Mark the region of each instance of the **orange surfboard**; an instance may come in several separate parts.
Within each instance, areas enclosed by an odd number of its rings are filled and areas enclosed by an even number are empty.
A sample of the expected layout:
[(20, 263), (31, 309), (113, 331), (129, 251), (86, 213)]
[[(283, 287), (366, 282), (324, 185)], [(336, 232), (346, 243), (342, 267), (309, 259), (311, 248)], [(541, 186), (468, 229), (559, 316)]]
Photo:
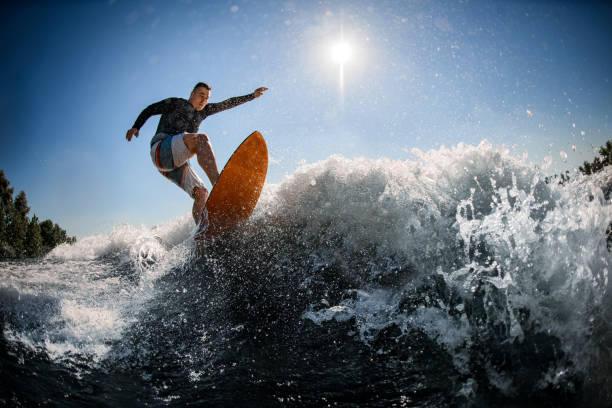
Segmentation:
[(205, 233), (205, 237), (213, 237), (221, 232), (232, 228), (242, 221), (247, 220), (252, 213), (257, 203), (264, 185), (268, 166), (268, 153), (265, 141), (259, 132), (255, 131), (245, 139), (232, 155), (223, 169), (206, 202), (209, 220), (209, 226)]

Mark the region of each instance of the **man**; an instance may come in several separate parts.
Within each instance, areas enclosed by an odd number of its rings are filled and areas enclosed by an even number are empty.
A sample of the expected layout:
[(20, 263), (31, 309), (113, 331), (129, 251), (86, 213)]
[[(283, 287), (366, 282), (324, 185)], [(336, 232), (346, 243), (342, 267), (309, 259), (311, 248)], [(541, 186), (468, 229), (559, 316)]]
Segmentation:
[(203, 133), (198, 133), (200, 123), (208, 116), (234, 107), (259, 97), (268, 89), (264, 87), (257, 88), (252, 94), (231, 98), (219, 103), (208, 103), (212, 87), (205, 83), (201, 82), (196, 84), (188, 100), (181, 98), (169, 98), (153, 104), (144, 109), (137, 118), (132, 128), (127, 131), (126, 138), (128, 142), (134, 137), (138, 137), (140, 129), (150, 116), (162, 114), (156, 132), (151, 141), (151, 157), (159, 172), (176, 184), (194, 199), (192, 214), (198, 229), (197, 234), (203, 233), (207, 226), (207, 215), (205, 211), (205, 204), (209, 194), (202, 181), (189, 164), (189, 159), (195, 155), (199, 164), (205, 172), (214, 187), (219, 176), (219, 172), (216, 161), (208, 136)]

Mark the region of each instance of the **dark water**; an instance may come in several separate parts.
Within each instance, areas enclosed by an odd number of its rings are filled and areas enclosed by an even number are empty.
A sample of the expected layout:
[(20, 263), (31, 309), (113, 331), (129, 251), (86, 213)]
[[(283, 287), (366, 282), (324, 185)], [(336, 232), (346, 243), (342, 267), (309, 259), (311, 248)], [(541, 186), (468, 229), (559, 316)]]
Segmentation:
[(610, 174), (575, 179), (567, 185), (545, 184), (537, 170), (486, 144), (422, 154), (421, 162), (333, 158), (300, 169), (279, 186), (269, 186), (250, 223), (198, 251), (188, 237), (193, 227), (188, 215), (152, 229), (119, 225), (110, 234), (83, 238), (74, 246), (59, 247), (46, 259), (1, 263), (0, 403), (9, 406), (343, 406), (400, 407), (495, 406), (606, 407), (612, 405), (612, 311), (605, 230), (612, 219), (612, 208), (601, 187), (607, 185)]

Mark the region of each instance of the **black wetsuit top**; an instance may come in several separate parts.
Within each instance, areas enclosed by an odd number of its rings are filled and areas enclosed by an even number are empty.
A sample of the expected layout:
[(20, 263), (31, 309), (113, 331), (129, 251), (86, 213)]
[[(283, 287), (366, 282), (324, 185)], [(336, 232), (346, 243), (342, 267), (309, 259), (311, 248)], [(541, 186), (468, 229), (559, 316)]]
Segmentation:
[(156, 103), (152, 104), (143, 110), (134, 123), (133, 128), (139, 129), (143, 126), (147, 119), (154, 115), (162, 114), (157, 129), (156, 134), (151, 141), (151, 145), (167, 136), (173, 135), (184, 132), (191, 133), (197, 133), (201, 122), (208, 116), (234, 107), (254, 99), (254, 94), (249, 94), (244, 96), (234, 97), (218, 103), (209, 103), (200, 111), (196, 111), (189, 101), (182, 98), (168, 98)]

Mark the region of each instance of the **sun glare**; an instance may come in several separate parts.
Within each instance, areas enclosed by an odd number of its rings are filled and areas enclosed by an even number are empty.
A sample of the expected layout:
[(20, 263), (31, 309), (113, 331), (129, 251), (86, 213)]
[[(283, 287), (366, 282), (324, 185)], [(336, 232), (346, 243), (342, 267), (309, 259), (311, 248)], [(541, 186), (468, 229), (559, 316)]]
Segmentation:
[(346, 63), (350, 58), (352, 54), (352, 50), (349, 44), (343, 41), (341, 41), (332, 46), (331, 51), (331, 55), (333, 60), (338, 63), (342, 65)]

